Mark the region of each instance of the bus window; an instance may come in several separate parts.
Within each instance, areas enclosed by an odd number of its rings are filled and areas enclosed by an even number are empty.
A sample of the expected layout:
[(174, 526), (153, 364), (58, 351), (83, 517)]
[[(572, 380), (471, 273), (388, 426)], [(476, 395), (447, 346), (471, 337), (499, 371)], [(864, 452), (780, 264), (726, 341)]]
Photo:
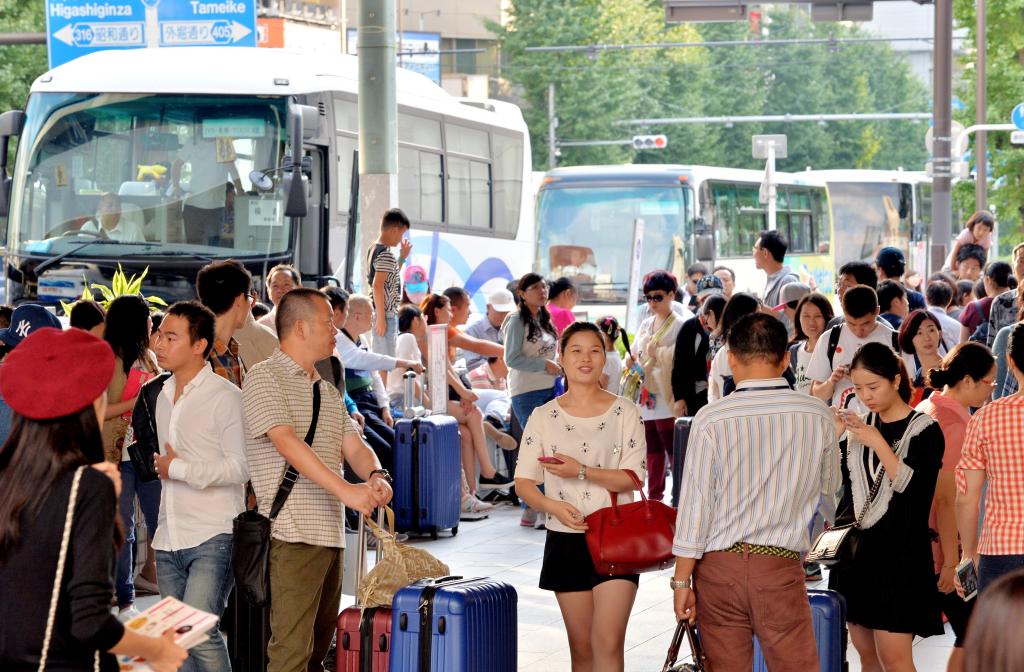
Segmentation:
[(812, 214), (816, 236), (817, 244), (817, 252), (821, 254), (828, 254), (830, 250), (831, 230), (831, 218), (828, 212), (828, 208), (825, 196), (824, 191), (820, 189), (816, 189), (811, 192)]
[(453, 225), (477, 228), (490, 228), (490, 169), (487, 163), (460, 158), (448, 157), (448, 222)]
[(439, 224), (442, 220), (442, 171), (440, 154), (400, 146), (398, 154), (399, 205), (411, 219), (420, 222), (430, 222)]
[(492, 133), (493, 159), (492, 167), (493, 173), (493, 222), (495, 233), (509, 237), (514, 237), (518, 229), (522, 195), (524, 166), (524, 143), (522, 137)]
[(758, 186), (742, 184), (713, 183), (710, 187), (715, 208), (716, 256), (722, 258), (749, 257), (760, 231), (767, 228), (766, 214), (762, 205), (758, 202)]

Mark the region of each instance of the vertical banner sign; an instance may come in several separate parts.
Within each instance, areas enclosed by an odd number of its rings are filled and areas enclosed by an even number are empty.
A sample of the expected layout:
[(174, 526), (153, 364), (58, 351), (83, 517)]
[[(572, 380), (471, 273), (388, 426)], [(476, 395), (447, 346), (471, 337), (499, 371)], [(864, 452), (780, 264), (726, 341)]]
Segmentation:
[(642, 266), (642, 242), (644, 227), (644, 219), (636, 218), (633, 224), (632, 253), (630, 263), (629, 281), (627, 295), (627, 303), (626, 326), (627, 333), (635, 334), (639, 326), (638, 320), (639, 316), (640, 285)]
[(428, 363), (430, 364), (428, 372), (428, 387), (432, 414), (446, 414), (448, 397), (447, 382), (448, 349), (447, 338), (448, 324), (430, 325), (428, 336)]

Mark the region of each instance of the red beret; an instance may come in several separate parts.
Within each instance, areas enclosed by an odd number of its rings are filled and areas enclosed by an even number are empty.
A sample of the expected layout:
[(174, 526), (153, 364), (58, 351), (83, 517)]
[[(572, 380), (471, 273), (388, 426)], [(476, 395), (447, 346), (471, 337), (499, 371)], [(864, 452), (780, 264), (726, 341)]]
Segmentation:
[(0, 367), (0, 395), (15, 412), (28, 418), (39, 420), (58, 418), (78, 412), (89, 405), (106, 390), (113, 376), (114, 356), (110, 346), (104, 341), (83, 330), (73, 329), (65, 331), (48, 327), (35, 330), (7, 355)]

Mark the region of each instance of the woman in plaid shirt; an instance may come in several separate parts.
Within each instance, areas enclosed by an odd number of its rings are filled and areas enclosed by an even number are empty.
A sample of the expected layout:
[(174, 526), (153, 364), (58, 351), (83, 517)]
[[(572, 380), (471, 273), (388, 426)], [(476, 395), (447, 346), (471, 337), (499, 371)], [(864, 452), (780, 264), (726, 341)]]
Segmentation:
[[(968, 426), (961, 457), (956, 470), (957, 487), (957, 523), (961, 538), (963, 558), (972, 558), (977, 569), (980, 592), (1001, 576), (1024, 566), (1024, 432), (1024, 395), (1019, 391), (986, 405), (973, 416)], [(1007, 362), (1010, 372), (1020, 385), (1024, 378), (1024, 325), (1019, 324), (1010, 332)], [(985, 510), (979, 542), (978, 527), (979, 503), (986, 481)]]

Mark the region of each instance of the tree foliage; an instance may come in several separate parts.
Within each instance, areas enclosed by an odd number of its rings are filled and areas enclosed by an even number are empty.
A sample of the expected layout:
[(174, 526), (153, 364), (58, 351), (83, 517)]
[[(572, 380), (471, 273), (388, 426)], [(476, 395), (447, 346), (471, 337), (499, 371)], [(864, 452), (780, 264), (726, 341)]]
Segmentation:
[(760, 167), (750, 154), (750, 136), (757, 133), (786, 133), (789, 139), (789, 158), (779, 162), (780, 169), (829, 168), (923, 168), (925, 157), (922, 141), (925, 125), (908, 122), (853, 122), (710, 125), (660, 125), (625, 127), (614, 122), (636, 118), (929, 110), (927, 87), (915, 78), (907, 64), (886, 45), (878, 43), (683, 48), (585, 52), (540, 53), (523, 51), (530, 45), (633, 44), (859, 36), (856, 26), (812, 22), (804, 10), (794, 6), (779, 6), (768, 13), (759, 27), (746, 23), (666, 25), (661, 0), (511, 0), (511, 20), (505, 28), (494, 26), (503, 50), (503, 74), (521, 93), (534, 147), (534, 165), (547, 166), (547, 87), (555, 84), (559, 140), (621, 139), (636, 133), (665, 132), (669, 137), (668, 149), (637, 152), (626, 146), (562, 148), (561, 165), (632, 161)]
[[(987, 93), (986, 123), (1008, 123), (1014, 106), (1024, 101), (1024, 17), (1019, 0), (987, 0)], [(1008, 133), (990, 133), (987, 137), (989, 180), (989, 208), (995, 212), (1000, 223), (1000, 247), (1004, 252), (1023, 239), (1022, 222), (1024, 218), (1024, 151), (1011, 145)], [(961, 61), (963, 69), (957, 93), (966, 105), (965, 109), (954, 113), (954, 117), (966, 126), (973, 124), (976, 118), (975, 73), (976, 16), (974, 0), (954, 0), (954, 15), (958, 25), (968, 28), (969, 36)], [(975, 209), (973, 182), (961, 182), (954, 189), (954, 198), (966, 214)]]
[[(0, 96), (0, 112), (24, 106), (32, 81), (47, 70), (47, 54), (45, 45), (12, 45), (0, 47)], [(0, 1), (0, 32), (43, 32), (45, 28), (44, 3), (40, 0), (15, 0), (6, 2)]]

